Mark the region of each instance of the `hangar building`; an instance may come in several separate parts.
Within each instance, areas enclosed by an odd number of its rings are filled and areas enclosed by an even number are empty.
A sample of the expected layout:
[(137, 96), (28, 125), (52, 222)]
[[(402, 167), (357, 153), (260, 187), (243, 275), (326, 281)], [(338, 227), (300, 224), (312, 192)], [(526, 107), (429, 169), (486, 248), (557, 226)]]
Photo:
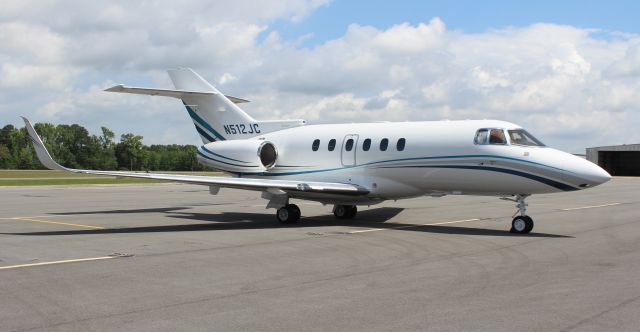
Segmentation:
[(627, 145), (623, 145), (607, 146), (587, 148), (586, 151), (586, 159), (595, 163), (607, 171), (612, 175), (617, 176), (640, 176), (640, 144), (631, 144)]

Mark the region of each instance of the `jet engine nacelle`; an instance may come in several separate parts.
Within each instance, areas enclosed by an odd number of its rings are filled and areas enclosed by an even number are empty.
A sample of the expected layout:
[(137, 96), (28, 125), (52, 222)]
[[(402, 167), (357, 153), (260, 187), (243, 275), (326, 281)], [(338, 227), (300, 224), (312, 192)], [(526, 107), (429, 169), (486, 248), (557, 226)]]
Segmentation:
[(231, 140), (227, 141), (219, 141), (209, 143), (198, 148), (198, 159), (202, 162), (212, 167), (230, 172), (247, 173), (262, 172), (267, 171), (275, 165), (278, 157), (277, 149), (273, 143), (262, 140)]

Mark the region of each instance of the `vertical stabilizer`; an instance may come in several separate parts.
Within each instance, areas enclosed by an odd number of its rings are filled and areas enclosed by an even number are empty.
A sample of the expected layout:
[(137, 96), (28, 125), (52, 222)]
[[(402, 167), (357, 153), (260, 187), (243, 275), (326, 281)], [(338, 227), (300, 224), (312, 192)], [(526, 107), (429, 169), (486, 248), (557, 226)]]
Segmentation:
[(167, 71), (177, 91), (209, 92), (210, 94), (195, 93), (193, 94), (184, 94), (181, 99), (194, 123), (194, 124), (204, 143), (220, 140), (244, 139), (259, 134), (259, 129), (256, 125), (256, 121), (194, 71), (188, 68), (182, 68)]
[(205, 144), (215, 141), (245, 139), (251, 138), (263, 134), (299, 126), (305, 125), (305, 120), (281, 120), (257, 121), (242, 110), (237, 104), (249, 102), (246, 99), (224, 95), (194, 71), (188, 68), (181, 68), (167, 71), (175, 87), (175, 90), (138, 87), (131, 87), (123, 85), (117, 85), (107, 89), (105, 91), (177, 98), (181, 100), (193, 122), (198, 133)]

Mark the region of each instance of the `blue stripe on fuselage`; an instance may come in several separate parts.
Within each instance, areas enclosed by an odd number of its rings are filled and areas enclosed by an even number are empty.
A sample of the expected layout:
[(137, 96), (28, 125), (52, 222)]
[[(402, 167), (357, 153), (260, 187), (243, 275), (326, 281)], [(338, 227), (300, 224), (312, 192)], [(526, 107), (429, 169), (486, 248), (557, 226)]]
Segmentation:
[(523, 177), (540, 182), (564, 191), (572, 191), (579, 190), (578, 188), (544, 177), (521, 171), (510, 169), (495, 167), (486, 166), (456, 165), (411, 165), (409, 166), (382, 166), (378, 168), (439, 168), (462, 169), (481, 170), (499, 172)]
[(240, 165), (227, 162), (215, 159), (202, 153), (201, 151), (197, 151), (198, 155), (199, 155), (204, 158), (211, 160), (215, 162), (233, 166), (240, 167), (246, 167), (253, 168), (258, 167), (260, 166), (254, 165)]
[(205, 151), (210, 154), (229, 160), (244, 163), (250, 163), (252, 162), (248, 162), (235, 159), (218, 154), (211, 151), (204, 146), (201, 146), (201, 149)]
[[(488, 155), (461, 155), (457, 156), (423, 157), (397, 159), (382, 161), (371, 162), (359, 165), (316, 170), (296, 171), (292, 172), (270, 173), (265, 172), (247, 173), (236, 173), (239, 175), (277, 176), (285, 176), (307, 174), (335, 171), (359, 167), (369, 167), (388, 162), (422, 160), (445, 159), (476, 158), (482, 157), (489, 158), (498, 158), (523, 162), (546, 167), (557, 170), (561, 169), (551, 166), (529, 161), (521, 160), (516, 158)], [(444, 165), (393, 165), (385, 166), (381, 165), (375, 168), (417, 168), (421, 167), (426, 168), (443, 168), (476, 169), (505, 173), (523, 177), (540, 182), (561, 190), (570, 191), (579, 190), (578, 188), (541, 176), (525, 172), (511, 169), (487, 166)]]

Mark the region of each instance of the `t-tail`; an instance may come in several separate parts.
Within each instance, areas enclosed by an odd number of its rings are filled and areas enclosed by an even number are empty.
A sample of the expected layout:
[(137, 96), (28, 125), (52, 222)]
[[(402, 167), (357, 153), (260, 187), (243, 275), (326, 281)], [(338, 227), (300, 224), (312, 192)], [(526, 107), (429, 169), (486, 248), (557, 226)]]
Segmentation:
[(242, 110), (237, 104), (250, 102), (244, 99), (222, 94), (213, 86), (190, 68), (180, 68), (167, 71), (176, 90), (142, 88), (117, 85), (105, 91), (173, 97), (181, 100), (194, 124), (196, 130), (205, 144), (215, 141), (245, 139), (280, 130), (305, 125), (305, 120), (284, 120), (258, 121)]

